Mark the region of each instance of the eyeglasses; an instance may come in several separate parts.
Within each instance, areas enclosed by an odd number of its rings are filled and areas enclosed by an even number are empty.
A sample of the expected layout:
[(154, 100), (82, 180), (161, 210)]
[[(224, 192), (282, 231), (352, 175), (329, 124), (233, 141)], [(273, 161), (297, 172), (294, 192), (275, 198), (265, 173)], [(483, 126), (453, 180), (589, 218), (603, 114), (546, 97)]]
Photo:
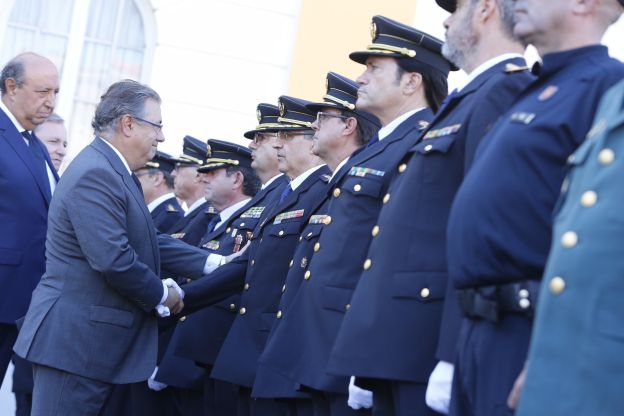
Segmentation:
[(275, 138), (279, 135), (276, 133), (256, 133), (254, 136), (253, 140), (254, 144), (258, 145), (262, 143), (265, 139)]
[(160, 132), (162, 130), (163, 126), (163, 124), (159, 124), (134, 116), (132, 117), (137, 120), (145, 123), (150, 125), (155, 128), (157, 132)]
[(318, 112), (317, 114), (316, 123), (318, 127), (320, 127), (323, 119), (330, 118), (330, 117), (343, 119), (344, 120), (348, 119), (351, 117), (340, 115), (341, 114), (322, 112)]
[(293, 132), (289, 131), (278, 131), (277, 133), (277, 137), (282, 140), (288, 140), (292, 139), (296, 137), (301, 137), (305, 139), (311, 139), (314, 135), (314, 133), (305, 133), (297, 131)]

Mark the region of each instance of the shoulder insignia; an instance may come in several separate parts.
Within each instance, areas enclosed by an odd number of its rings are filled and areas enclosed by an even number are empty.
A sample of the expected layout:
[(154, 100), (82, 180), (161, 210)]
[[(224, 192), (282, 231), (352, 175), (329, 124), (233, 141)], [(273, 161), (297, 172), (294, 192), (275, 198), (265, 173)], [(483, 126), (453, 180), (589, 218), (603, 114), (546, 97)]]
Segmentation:
[(169, 212), (178, 212), (178, 211), (172, 204), (168, 204), (166, 208), (166, 211)]
[(301, 268), (306, 268), (306, 267), (308, 263), (307, 257), (304, 256), (301, 260), (300, 264)]
[(507, 63), (505, 66), (505, 73), (515, 73), (525, 71), (529, 69), (528, 66), (521, 66), (511, 63)]
[(309, 220), (309, 224), (325, 224), (325, 221), (327, 217), (327, 215), (312, 215)]
[(171, 237), (175, 239), (182, 239), (185, 235), (185, 233), (173, 233), (175, 234), (171, 234)]
[(286, 212), (284, 212), (276, 216), (273, 223), (275, 224), (279, 224), (283, 221), (288, 219), (297, 218), (303, 217), (305, 209), (301, 209), (299, 210), (292, 211)]
[(419, 131), (421, 131), (425, 129), (429, 126), (430, 123), (424, 120), (420, 120), (418, 123), (419, 129), (418, 127)]
[(240, 218), (252, 218), (256, 219), (260, 217), (265, 207), (261, 206), (256, 206), (248, 209), (240, 215)]
[(206, 210), (205, 213), (208, 214), (216, 214), (217, 212), (217, 211), (213, 206), (209, 206)]
[(557, 93), (559, 88), (558, 87), (554, 85), (550, 85), (543, 90), (538, 97), (539, 102), (540, 101), (545, 101), (549, 99)]
[(332, 176), (328, 174), (324, 174), (320, 176), (320, 180), (326, 183), (328, 183), (330, 181), (331, 177)]
[(367, 175), (372, 175), (381, 177), (385, 175), (384, 171), (377, 170), (369, 168), (357, 166), (355, 166), (350, 169), (349, 174), (350, 176), (354, 176), (363, 177)]
[(521, 112), (516, 112), (511, 115), (510, 120), (512, 122), (514, 122), (528, 125), (529, 124), (535, 119), (536, 115), (535, 113)]
[(448, 126), (437, 129), (434, 129), (427, 132), (423, 138), (425, 140), (446, 136), (451, 135), (457, 133), (460, 129), (462, 125), (460, 124), (456, 124)]
[(217, 240), (211, 240), (203, 245), (202, 247), (209, 250), (214, 250), (214, 251), (218, 250), (220, 246), (220, 242)]

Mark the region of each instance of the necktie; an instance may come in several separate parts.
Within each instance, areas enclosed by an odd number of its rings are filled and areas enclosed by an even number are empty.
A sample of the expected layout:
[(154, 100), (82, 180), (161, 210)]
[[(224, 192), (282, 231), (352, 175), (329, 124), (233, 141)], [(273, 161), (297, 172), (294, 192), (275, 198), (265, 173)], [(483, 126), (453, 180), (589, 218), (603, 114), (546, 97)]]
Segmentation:
[(143, 192), (141, 184), (137, 176), (133, 173), (132, 172), (131, 176), (138, 189), (143, 196)]
[(28, 146), (31, 151), (36, 158), (40, 160), (42, 159), (42, 154), (41, 156), (40, 150), (34, 141), (34, 139), (30, 132), (25, 130), (25, 131), (21, 132), (21, 134), (28, 142)]
[(216, 226), (221, 220), (221, 219), (220, 215), (215, 215), (210, 221), (207, 226), (206, 232), (206, 236), (207, 235), (213, 232)]
[(377, 132), (374, 137), (366, 144), (365, 148), (369, 148), (370, 147), (376, 143), (379, 142), (379, 136)]
[(282, 204), (287, 197), (293, 192), (293, 190), (290, 184), (282, 191), (282, 193), (280, 197), (279, 204)]

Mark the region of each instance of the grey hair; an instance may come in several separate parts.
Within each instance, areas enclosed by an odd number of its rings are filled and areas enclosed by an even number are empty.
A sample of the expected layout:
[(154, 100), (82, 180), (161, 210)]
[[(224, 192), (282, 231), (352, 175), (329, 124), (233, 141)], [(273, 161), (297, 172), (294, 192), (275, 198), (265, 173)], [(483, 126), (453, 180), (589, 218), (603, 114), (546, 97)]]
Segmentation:
[(45, 121), (45, 122), (40, 124), (36, 126), (34, 130), (35, 132), (39, 130), (42, 125), (46, 123), (52, 123), (63, 124), (65, 120), (60, 116), (56, 113), (52, 113)]
[(502, 28), (506, 36), (511, 39), (518, 39), (514, 34), (514, 27), (515, 23), (514, 14), (514, 0), (496, 0), (498, 8), (498, 12), (501, 20)]
[(111, 129), (121, 116), (125, 115), (129, 115), (140, 118), (144, 116), (145, 104), (149, 98), (160, 103), (161, 99), (157, 92), (148, 86), (132, 80), (127, 79), (112, 84), (101, 98), (101, 100), (96, 109), (92, 124), (95, 134), (100, 134)]
[(4, 67), (0, 75), (0, 91), (2, 95), (5, 95), (7, 91), (6, 85), (6, 81), (11, 78), (14, 79), (18, 87), (22, 85), (25, 81), (25, 70), (23, 61), (19, 55), (9, 61)]

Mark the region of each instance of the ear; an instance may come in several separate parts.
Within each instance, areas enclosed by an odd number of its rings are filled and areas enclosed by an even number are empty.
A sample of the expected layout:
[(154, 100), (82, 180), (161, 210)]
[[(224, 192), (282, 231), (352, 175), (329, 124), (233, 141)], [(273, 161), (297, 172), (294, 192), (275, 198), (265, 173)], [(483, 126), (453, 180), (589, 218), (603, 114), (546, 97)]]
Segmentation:
[(124, 115), (120, 118), (119, 123), (119, 129), (121, 133), (122, 133), (126, 136), (130, 136), (132, 133), (132, 117), (129, 115)]
[(164, 173), (160, 171), (153, 175), (153, 179), (155, 186), (159, 186), (165, 182)]
[(238, 171), (231, 175), (232, 181), (232, 189), (236, 189), (241, 188), (243, 187), (244, 177), (244, 175), (239, 171)]
[(15, 90), (18, 88), (17, 83), (14, 78), (7, 78), (5, 81), (5, 87), (8, 95), (13, 95), (15, 94)]
[(571, 5), (571, 10), (574, 15), (582, 16), (594, 13), (597, 9), (601, 0), (574, 0)]
[(422, 74), (415, 72), (407, 72), (403, 74), (404, 81), (403, 91), (405, 95), (412, 95), (422, 88)]
[(495, 14), (497, 9), (496, 0), (480, 0), (475, 13), (479, 21), (483, 23), (491, 19)]
[(357, 121), (355, 117), (351, 117), (345, 120), (345, 127), (342, 133), (343, 136), (348, 136), (354, 134), (355, 131), (356, 133), (357, 127)]

